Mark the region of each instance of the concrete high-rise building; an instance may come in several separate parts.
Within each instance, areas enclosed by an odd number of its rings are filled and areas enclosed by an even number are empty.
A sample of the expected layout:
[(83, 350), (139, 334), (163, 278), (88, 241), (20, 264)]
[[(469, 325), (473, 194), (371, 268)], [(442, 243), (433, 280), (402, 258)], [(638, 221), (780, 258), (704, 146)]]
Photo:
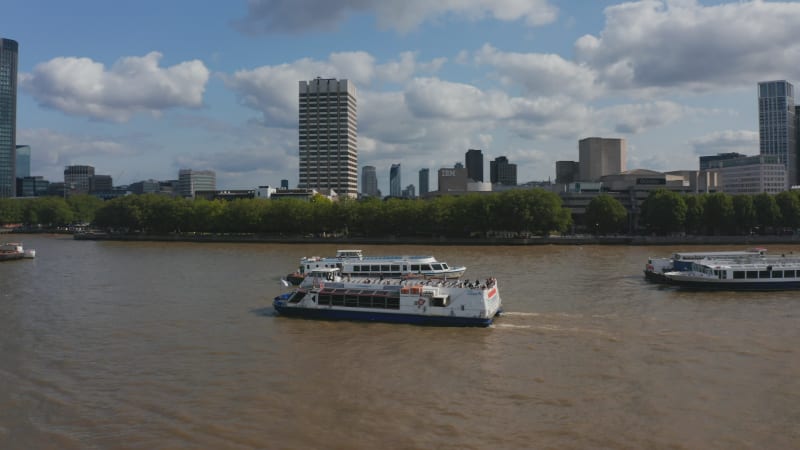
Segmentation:
[(790, 187), (798, 184), (798, 154), (797, 142), (793, 85), (784, 80), (758, 82), (759, 132), (760, 155), (775, 155), (786, 168), (786, 177)]
[(459, 162), (452, 168), (440, 168), (438, 172), (438, 192), (442, 193), (453, 192), (466, 192), (469, 179), (466, 168), (465, 168)]
[(215, 172), (211, 170), (205, 170), (197, 171), (190, 169), (179, 169), (178, 186), (178, 196), (194, 198), (196, 191), (211, 191), (216, 190), (216, 185)]
[(89, 178), (89, 192), (92, 193), (109, 192), (113, 190), (113, 181), (111, 175), (94, 175)]
[(15, 40), (0, 38), (0, 197), (16, 197), (16, 128), (17, 94), (18, 44)]
[(490, 182), (493, 184), (499, 184), (509, 186), (513, 186), (517, 185), (517, 165), (509, 163), (507, 157), (501, 156), (490, 162)]
[(482, 182), (484, 181), (483, 174), (483, 155), (481, 150), (477, 149), (469, 149), (465, 155), (465, 165), (467, 169), (467, 176), (474, 181)]
[(366, 196), (376, 197), (380, 197), (380, 192), (378, 189), (378, 182), (377, 178), (376, 169), (374, 166), (364, 166), (362, 169), (362, 177), (361, 181), (362, 185), (361, 193)]
[(355, 86), (347, 80), (327, 79), (317, 78), (310, 81), (299, 81), (299, 180), (298, 187), (302, 189), (332, 189), (339, 195), (353, 198), (357, 196), (358, 188), (357, 121), (356, 94)]
[(401, 182), (401, 164), (392, 164), (390, 171), (390, 197), (400, 197), (402, 193)]
[(579, 141), (579, 181), (597, 181), (601, 176), (616, 174), (626, 171), (626, 167), (627, 145), (625, 139), (611, 138), (590, 137)]
[(31, 157), (31, 150), (30, 146), (26, 145), (16, 145), (16, 178), (30, 177)]
[(64, 172), (64, 188), (68, 195), (71, 194), (87, 194), (90, 190), (90, 177), (95, 176), (95, 169), (93, 166), (83, 165), (72, 165), (70, 166), (66, 166)]
[(424, 168), (419, 170), (419, 197), (423, 197), (430, 192), (429, 183), (429, 168)]

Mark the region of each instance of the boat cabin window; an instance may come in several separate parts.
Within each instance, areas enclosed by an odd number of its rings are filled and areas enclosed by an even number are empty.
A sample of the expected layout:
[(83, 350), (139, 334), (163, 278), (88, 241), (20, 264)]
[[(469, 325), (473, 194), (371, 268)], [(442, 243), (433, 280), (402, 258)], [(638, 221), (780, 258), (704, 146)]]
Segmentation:
[(432, 264), (432, 268), (435, 270), (442, 270), (442, 266), (439, 264)]
[(758, 272), (756, 271), (747, 271), (746, 274), (746, 278), (749, 279), (754, 279), (758, 278)]
[(421, 265), (421, 270), (427, 271), (431, 271), (432, 270), (430, 265), (428, 264), (425, 264)]
[(412, 272), (415, 272), (420, 270), (420, 265), (416, 264), (412, 264), (410, 267)]
[(408, 266), (404, 264), (402, 267), (403, 272), (407, 272), (408, 270), (407, 266), (408, 268)]
[(784, 277), (787, 278), (794, 278), (795, 276), (795, 271), (793, 270), (785, 270), (784, 273)]
[(380, 270), (380, 266), (378, 265), (371, 265), (370, 268), (371, 271), (375, 272), (379, 272)]
[(772, 278), (783, 278), (783, 271), (781, 270), (775, 270), (771, 272)]
[(765, 270), (763, 271), (759, 271), (759, 278), (770, 278), (770, 271)]
[(389, 272), (390, 268), (390, 265), (381, 265), (380, 268), (381, 271), (384, 272)]
[(733, 274), (733, 278), (736, 279), (744, 279), (745, 277), (745, 272), (743, 271), (734, 271)]
[(306, 292), (302, 291), (296, 291), (290, 298), (288, 302), (291, 303), (297, 303), (301, 300), (303, 299), (306, 294)]
[(448, 295), (446, 296), (436, 296), (432, 297), (430, 301), (430, 305), (434, 307), (445, 307), (450, 305), (450, 296)]
[(399, 272), (400, 270), (400, 266), (398, 265), (391, 265), (391, 271), (394, 272)]
[(443, 263), (441, 264), (444, 270), (447, 270), (449, 268), (447, 264), (445, 263)]

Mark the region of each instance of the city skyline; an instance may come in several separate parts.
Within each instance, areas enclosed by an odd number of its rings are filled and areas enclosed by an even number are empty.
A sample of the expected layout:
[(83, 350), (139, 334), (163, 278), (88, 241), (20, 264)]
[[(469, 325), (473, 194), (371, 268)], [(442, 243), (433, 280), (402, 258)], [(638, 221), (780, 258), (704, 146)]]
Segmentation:
[[(358, 168), (371, 164), (381, 173), (399, 160), (408, 174), (454, 166), (468, 148), (482, 149), (485, 159), (505, 156), (517, 165), (519, 182), (555, 178), (555, 161), (578, 160), (578, 140), (594, 136), (627, 140), (627, 167), (664, 171), (697, 168), (699, 156), (730, 152), (755, 155), (759, 152), (757, 82), (775, 80), (800, 83), (800, 67), (793, 61), (800, 44), (793, 41), (792, 27), (800, 17), (800, 4), (776, 2), (664, 1), (635, 2), (469, 1), (445, 6), (413, 1), (395, 4), (333, 1), (305, 4), (265, 0), (201, 6), (189, 3), (118, 5), (95, 2), (79, 5), (11, 0), (1, 20), (2, 37), (19, 42), (19, 85), (16, 145), (31, 145), (31, 174), (57, 181), (66, 165), (92, 165), (121, 185), (147, 179), (173, 179), (181, 167), (215, 170), (220, 188), (246, 188), (288, 180), (291, 187), (298, 185), (297, 81), (319, 77), (349, 79), (359, 88)], [(381, 191), (389, 192), (387, 177), (379, 177)]]

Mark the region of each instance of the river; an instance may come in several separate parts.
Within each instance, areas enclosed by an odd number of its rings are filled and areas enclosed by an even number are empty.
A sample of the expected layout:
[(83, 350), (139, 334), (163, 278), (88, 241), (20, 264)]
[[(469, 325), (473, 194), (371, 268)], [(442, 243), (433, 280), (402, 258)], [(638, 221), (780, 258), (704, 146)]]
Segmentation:
[[(163, 243), (76, 241), (69, 236), (11, 235), (37, 251), (36, 259), (0, 263), (0, 449), (304, 448), (428, 448), (447, 449), (598, 448), (773, 449), (800, 448), (800, 296), (797, 292), (721, 293), (686, 292), (645, 283), (641, 272), (648, 256), (664, 256), (680, 248), (636, 246), (362, 246), (365, 254), (432, 254), (448, 263), (468, 266), (467, 278), (497, 277), (506, 313), (490, 328), (443, 328), (390, 324), (312, 321), (275, 316), (270, 300), (283, 289), (279, 278), (294, 269), (300, 256), (331, 255), (338, 249), (330, 245)], [(770, 246), (770, 253), (800, 251), (800, 246)], [(690, 247), (692, 251), (733, 249), (729, 247)]]

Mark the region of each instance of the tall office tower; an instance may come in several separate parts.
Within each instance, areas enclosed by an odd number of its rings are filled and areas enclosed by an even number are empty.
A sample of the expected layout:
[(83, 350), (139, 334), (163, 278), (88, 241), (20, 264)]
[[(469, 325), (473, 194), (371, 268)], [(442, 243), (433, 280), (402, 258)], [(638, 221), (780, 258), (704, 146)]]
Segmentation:
[(73, 165), (71, 166), (66, 166), (64, 172), (64, 189), (69, 194), (85, 194), (89, 192), (90, 188), (89, 178), (95, 175), (95, 169), (93, 166), (83, 165)]
[(109, 192), (113, 190), (113, 181), (111, 175), (94, 175), (89, 178), (89, 192), (92, 193)]
[(196, 191), (212, 191), (216, 190), (216, 185), (215, 172), (210, 170), (197, 171), (190, 169), (179, 169), (178, 186), (178, 195), (185, 197), (194, 197)]
[(758, 82), (759, 129), (760, 155), (776, 155), (786, 168), (787, 183), (790, 187), (798, 184), (798, 160), (797, 137), (795, 133), (795, 108), (793, 92), (793, 85), (785, 80)]
[(310, 189), (333, 189), (337, 194), (353, 198), (357, 196), (358, 184), (356, 88), (352, 83), (346, 80), (316, 78), (310, 81), (299, 81), (299, 188)]
[(361, 179), (362, 186), (361, 193), (366, 196), (376, 197), (380, 196), (378, 188), (378, 184), (376, 170), (375, 166), (364, 166), (362, 169), (362, 181)]
[(16, 145), (16, 178), (30, 177), (30, 170), (31, 150), (30, 146), (26, 145)]
[(390, 197), (400, 197), (402, 192), (401, 191), (401, 166), (398, 162), (398, 164), (392, 164), (390, 171)]
[(625, 139), (611, 138), (590, 137), (579, 141), (579, 181), (595, 181), (604, 175), (617, 174), (626, 170), (626, 161), (627, 147)]
[(477, 182), (484, 182), (483, 171), (483, 155), (481, 150), (475, 149), (469, 149), (465, 155), (465, 163), (467, 170), (468, 177)]
[(284, 189), (288, 189), (289, 187), (289, 180), (287, 179), (282, 179), (280, 183), (281, 188)]
[(424, 168), (419, 170), (419, 197), (423, 197), (430, 192), (429, 187), (429, 168)]
[(0, 38), (0, 197), (16, 197), (16, 126), (17, 90), (18, 43), (13, 40)]
[(501, 156), (490, 162), (490, 182), (493, 184), (500, 184), (509, 186), (513, 186), (517, 185), (517, 164), (510, 164), (505, 156)]

